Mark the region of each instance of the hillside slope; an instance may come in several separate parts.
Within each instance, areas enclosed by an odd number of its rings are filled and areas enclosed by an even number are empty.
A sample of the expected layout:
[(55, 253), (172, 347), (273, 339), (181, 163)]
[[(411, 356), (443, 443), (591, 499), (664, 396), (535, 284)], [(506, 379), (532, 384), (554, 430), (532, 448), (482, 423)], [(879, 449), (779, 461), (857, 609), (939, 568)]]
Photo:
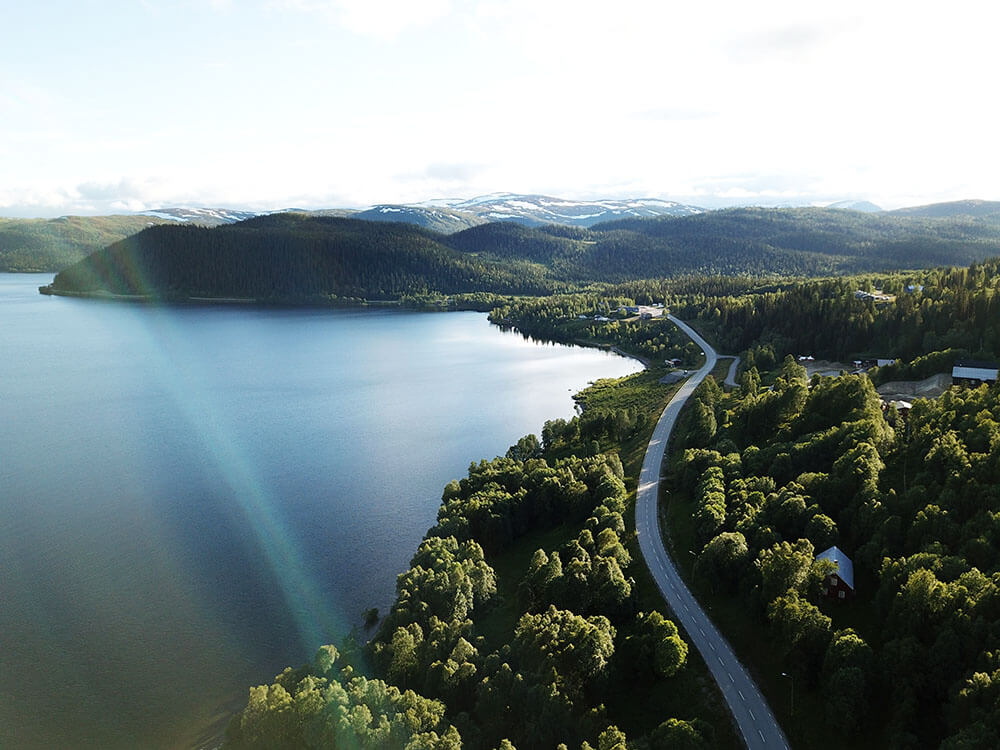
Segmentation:
[(618, 221), (597, 225), (592, 229), (603, 234), (621, 233), (620, 244), (638, 247), (669, 248), (703, 271), (716, 273), (761, 272), (765, 271), (807, 275), (968, 264), (1000, 253), (1000, 226), (995, 222), (971, 217), (925, 218), (824, 208), (737, 208), (684, 217)]
[(438, 207), (426, 207), (405, 205), (385, 204), (352, 214), (352, 218), (372, 221), (408, 223), (444, 234), (448, 234), (486, 223), (486, 219), (481, 218), (475, 214)]
[(164, 218), (136, 215), (137, 216), (63, 217), (55, 219), (0, 219), (0, 272), (57, 271), (93, 252), (153, 225), (173, 222)]
[(58, 275), (54, 291), (95, 291), (162, 296), (207, 296), (297, 299), (344, 297), (391, 299), (434, 292), (447, 294), (482, 292), (530, 294), (571, 290), (587, 284), (690, 275), (812, 276), (967, 264), (1000, 254), (1000, 224), (973, 217), (932, 219), (817, 208), (813, 209), (733, 209), (683, 217), (623, 220), (588, 229), (564, 226), (529, 227), (507, 222), (488, 223), (448, 235), (403, 223), (366, 221), (291, 213), (274, 214), (212, 229), (185, 225), (153, 227), (134, 238), (113, 245)]
[(327, 301), (337, 298), (393, 299), (434, 290), (449, 293), (487, 291), (545, 293), (544, 273), (525, 263), (501, 264), (478, 260), (444, 246), (435, 234), (407, 225), (369, 222), (337, 218), (318, 218), (295, 214), (277, 214), (210, 229), (192, 226), (156, 226), (101, 250), (58, 274), (49, 290), (58, 293), (106, 293), (168, 299), (195, 297), (230, 297), (277, 301)]
[(938, 218), (943, 217), (990, 217), (996, 220), (1000, 220), (1000, 202), (979, 200), (961, 200), (920, 206), (903, 208), (895, 210), (889, 213), (901, 216), (918, 216)]

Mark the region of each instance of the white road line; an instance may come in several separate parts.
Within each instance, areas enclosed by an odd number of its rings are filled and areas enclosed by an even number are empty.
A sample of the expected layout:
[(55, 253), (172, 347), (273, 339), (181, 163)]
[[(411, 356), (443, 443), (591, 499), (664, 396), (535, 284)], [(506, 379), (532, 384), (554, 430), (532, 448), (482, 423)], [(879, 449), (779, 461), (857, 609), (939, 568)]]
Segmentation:
[(756, 721), (756, 718), (752, 710), (753, 709), (748, 708), (748, 710), (752, 719), (752, 720)]
[(741, 690), (738, 690), (738, 692), (740, 696), (743, 701), (746, 701), (746, 699), (744, 695)]

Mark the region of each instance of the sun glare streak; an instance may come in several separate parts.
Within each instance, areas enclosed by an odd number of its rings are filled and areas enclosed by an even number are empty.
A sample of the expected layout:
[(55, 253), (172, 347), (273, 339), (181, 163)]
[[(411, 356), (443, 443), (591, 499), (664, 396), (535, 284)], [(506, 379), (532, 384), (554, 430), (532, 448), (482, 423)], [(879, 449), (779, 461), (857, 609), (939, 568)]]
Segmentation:
[[(350, 626), (347, 617), (327, 600), (304, 561), (297, 542), (281, 515), (281, 498), (275, 496), (266, 479), (260, 475), (239, 436), (204, 389), (205, 375), (197, 365), (189, 368), (178, 366), (179, 362), (204, 362), (202, 355), (192, 352), (175, 324), (176, 309), (169, 306), (137, 308), (136, 322), (145, 330), (152, 356), (156, 357), (163, 387), (187, 420), (193, 439), (197, 440), (222, 483), (231, 491), (263, 554), (264, 562), (278, 583), (301, 644), (308, 652), (337, 636), (345, 634)], [(139, 292), (150, 289), (140, 277), (141, 269), (134, 262), (131, 266)]]

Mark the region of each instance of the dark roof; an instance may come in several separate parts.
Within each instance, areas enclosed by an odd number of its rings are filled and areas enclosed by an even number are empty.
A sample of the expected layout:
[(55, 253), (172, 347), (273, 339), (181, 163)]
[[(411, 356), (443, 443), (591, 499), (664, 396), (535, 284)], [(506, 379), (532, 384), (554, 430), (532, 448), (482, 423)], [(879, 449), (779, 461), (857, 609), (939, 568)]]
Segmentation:
[(994, 362), (971, 360), (959, 360), (955, 362), (955, 367), (964, 367), (982, 369), (996, 369), (1000, 368), (999, 363)]

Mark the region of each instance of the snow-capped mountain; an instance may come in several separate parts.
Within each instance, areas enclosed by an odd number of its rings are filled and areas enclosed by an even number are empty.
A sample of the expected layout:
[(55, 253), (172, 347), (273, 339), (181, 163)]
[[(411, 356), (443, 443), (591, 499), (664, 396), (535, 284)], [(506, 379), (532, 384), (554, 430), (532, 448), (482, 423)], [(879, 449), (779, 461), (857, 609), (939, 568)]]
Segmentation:
[(369, 209), (352, 214), (352, 218), (373, 221), (404, 222), (414, 224), (438, 232), (448, 234), (485, 223), (486, 220), (471, 212), (457, 211), (449, 208), (417, 205), (405, 205), (386, 204), (375, 206)]
[(214, 226), (234, 223), (258, 216), (260, 212), (241, 210), (213, 208), (187, 208), (176, 207), (172, 208), (162, 208), (137, 212), (140, 214), (183, 223), (190, 223), (205, 226)]
[[(413, 204), (380, 204), (364, 210), (330, 209), (305, 212), (320, 215), (337, 215), (372, 221), (390, 221), (411, 223), (442, 233), (452, 233), (488, 222), (511, 221), (531, 226), (558, 224), (588, 227), (601, 222), (624, 218), (638, 218), (664, 216), (681, 216), (704, 212), (701, 208), (660, 199), (610, 199), (582, 201), (545, 196), (508, 193), (495, 193), (468, 199), (442, 199)], [(212, 208), (185, 208), (175, 207), (142, 211), (141, 214), (178, 222), (211, 226), (242, 221), (268, 212)]]
[(877, 205), (868, 201), (860, 200), (844, 200), (829, 204), (825, 207), (829, 208), (851, 210), (869, 213), (883, 212), (883, 209)]
[(681, 216), (704, 212), (702, 208), (659, 199), (606, 199), (589, 201), (565, 199), (547, 196), (506, 193), (496, 193), (469, 199), (442, 199), (416, 204), (423, 207), (432, 208), (446, 207), (458, 211), (474, 214), (486, 221), (514, 221), (530, 225), (553, 224), (563, 224), (586, 227), (602, 222), (622, 218), (667, 216)]

